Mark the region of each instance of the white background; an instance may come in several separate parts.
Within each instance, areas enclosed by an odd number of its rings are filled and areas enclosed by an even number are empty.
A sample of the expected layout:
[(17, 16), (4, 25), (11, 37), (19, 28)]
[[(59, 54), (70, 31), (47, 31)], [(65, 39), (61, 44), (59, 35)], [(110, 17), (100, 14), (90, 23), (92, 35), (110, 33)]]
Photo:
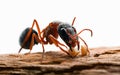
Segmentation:
[[(91, 39), (90, 34), (89, 32), (85, 32), (79, 35), (85, 39), (91, 49), (91, 47), (110, 46), (120, 46), (120, 26), (119, 28), (120, 22), (120, 0), (18, 0), (1, 0), (0, 3), (0, 54), (9, 53), (17, 53), (20, 47), (19, 44), (18, 40), (21, 33), (26, 27), (31, 27), (33, 20), (33, 19), (37, 19), (41, 29), (45, 28), (49, 23), (55, 20), (57, 20), (70, 23), (70, 25), (72, 21), (75, 16), (77, 17), (75, 22), (74, 27), (77, 29), (78, 33), (81, 29), (88, 28), (92, 29), (94, 34), (92, 38)], [(51, 50), (60, 50), (53, 45), (51, 46), (49, 45), (45, 47), (46, 49), (46, 51)], [(33, 47), (33, 52), (42, 50), (41, 45), (38, 45)], [(22, 50), (25, 51), (27, 50)]]

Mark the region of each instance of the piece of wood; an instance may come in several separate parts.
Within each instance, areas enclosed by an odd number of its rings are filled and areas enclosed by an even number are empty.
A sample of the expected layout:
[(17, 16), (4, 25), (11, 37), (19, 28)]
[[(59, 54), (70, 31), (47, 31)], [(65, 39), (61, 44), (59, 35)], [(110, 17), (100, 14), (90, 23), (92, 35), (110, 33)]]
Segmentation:
[(70, 57), (66, 54), (62, 52), (58, 51), (59, 52), (52, 51), (46, 52), (43, 60), (41, 64), (41, 59), (42, 53), (38, 52), (39, 53), (33, 53), (25, 55), (9, 54), (5, 55), (0, 55), (0, 75), (8, 75), (12, 74), (19, 75), (37, 75), (35, 74), (42, 75), (40, 74), (47, 75), (80, 75), (80, 74), (83, 75), (119, 75), (120, 73), (120, 47), (101, 47), (97, 48), (91, 48), (90, 51), (90, 56), (86, 56), (82, 57), (81, 55), (76, 56), (78, 57), (72, 58)]

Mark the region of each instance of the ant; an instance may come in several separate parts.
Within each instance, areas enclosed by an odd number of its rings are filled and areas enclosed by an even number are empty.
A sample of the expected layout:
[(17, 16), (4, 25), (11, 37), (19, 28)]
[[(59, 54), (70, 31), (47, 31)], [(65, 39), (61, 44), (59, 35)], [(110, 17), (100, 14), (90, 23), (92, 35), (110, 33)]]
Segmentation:
[[(77, 36), (83, 32), (83, 31), (87, 31), (86, 30), (91, 32), (91, 37), (93, 34), (93, 33), (91, 29), (85, 29), (81, 30), (78, 34), (77, 32), (75, 28), (76, 27), (73, 27), (75, 19), (77, 18), (75, 16), (72, 22), (72, 24), (70, 24), (62, 22), (56, 21), (49, 23), (49, 25), (41, 31), (38, 23), (36, 19), (34, 19), (33, 23), (31, 28), (26, 28), (22, 33), (20, 36), (19, 41), (21, 48), (20, 48), (18, 53), (20, 53), (23, 47), (25, 49), (30, 49), (30, 50), (29, 54), (31, 52), (32, 48), (34, 45), (39, 43), (42, 44), (43, 51), (42, 58), (44, 57), (45, 50), (44, 45), (47, 45), (48, 43), (50, 44), (54, 44), (58, 47), (61, 49), (59, 50), (61, 50), (70, 56), (73, 57), (77, 56), (79, 53), (80, 47), (80, 43), (79, 38), (82, 42), (83, 40), (83, 43), (85, 44), (84, 48), (82, 45), (81, 47), (81, 54), (83, 55), (87, 55), (87, 53), (90, 53), (88, 47), (87, 43), (79, 36)], [(61, 43), (57, 40), (58, 38), (59, 35), (63, 41), (64, 41), (66, 45), (65, 45)], [(33, 29), (34, 25), (36, 25), (38, 33)], [(69, 51), (67, 51), (61, 47), (63, 46)], [(75, 47), (77, 46), (77, 52), (75, 48)]]

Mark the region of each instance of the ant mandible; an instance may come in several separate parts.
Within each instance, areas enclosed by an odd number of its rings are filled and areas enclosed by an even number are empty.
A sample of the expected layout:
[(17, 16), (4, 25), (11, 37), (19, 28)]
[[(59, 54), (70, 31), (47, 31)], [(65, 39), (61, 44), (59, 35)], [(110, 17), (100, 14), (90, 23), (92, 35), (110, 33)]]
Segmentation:
[[(41, 31), (38, 23), (36, 19), (34, 19), (33, 23), (31, 28), (26, 28), (22, 33), (20, 36), (19, 41), (21, 48), (20, 48), (18, 53), (20, 53), (23, 47), (25, 49), (30, 49), (30, 50), (29, 54), (31, 52), (32, 48), (34, 45), (39, 43), (42, 44), (43, 51), (42, 58), (43, 58), (45, 51), (44, 45), (49, 44), (47, 43), (51, 44), (55, 44), (57, 47), (61, 48), (59, 49), (66, 53), (72, 57), (74, 57), (78, 55), (79, 53), (80, 46), (80, 42), (79, 40), (80, 38), (81, 42), (82, 40), (85, 45), (84, 48), (82, 45), (81, 48), (81, 54), (83, 55), (87, 55), (87, 53), (90, 53), (88, 47), (87, 43), (79, 36), (77, 36), (83, 32), (83, 31), (87, 31), (86, 30), (91, 32), (91, 37), (93, 34), (93, 33), (91, 29), (85, 29), (81, 30), (78, 34), (75, 28), (73, 27), (75, 19), (77, 18), (75, 16), (72, 22), (72, 24), (69, 24), (61, 22), (58, 21), (49, 23), (49, 25)], [(61, 43), (57, 40), (58, 38), (59, 35), (63, 41), (64, 41), (66, 45), (65, 45)], [(38, 33), (33, 29), (34, 25), (36, 25)], [(65, 48), (69, 51), (67, 51), (61, 47), (62, 46), (67, 47)], [(75, 47), (77, 46), (77, 52), (75, 48)], [(69, 50), (68, 48), (69, 46)]]

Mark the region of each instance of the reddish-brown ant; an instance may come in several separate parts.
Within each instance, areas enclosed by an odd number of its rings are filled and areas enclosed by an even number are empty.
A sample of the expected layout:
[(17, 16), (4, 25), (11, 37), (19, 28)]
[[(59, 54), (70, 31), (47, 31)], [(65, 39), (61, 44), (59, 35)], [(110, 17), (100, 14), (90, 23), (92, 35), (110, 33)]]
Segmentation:
[[(41, 31), (39, 26), (37, 20), (34, 19), (33, 23), (31, 28), (26, 28), (22, 33), (20, 37), (19, 42), (21, 47), (19, 51), (20, 54), (20, 50), (21, 52), (22, 48), (29, 49), (30, 49), (30, 50), (29, 54), (31, 52), (32, 48), (34, 45), (39, 43), (42, 44), (43, 52), (42, 59), (45, 51), (44, 46), (44, 45), (49, 44), (47, 43), (52, 44), (54, 43), (57, 47), (58, 47), (64, 52), (73, 57), (77, 56), (79, 54), (80, 44), (79, 40), (78, 39), (82, 40), (85, 45), (84, 48), (82, 45), (81, 48), (81, 54), (83, 55), (87, 55), (88, 52), (89, 54), (88, 46), (84, 40), (79, 36), (77, 36), (83, 32), (83, 31), (87, 31), (86, 30), (91, 32), (91, 37), (93, 33), (91, 29), (84, 29), (82, 30), (78, 33), (77, 33), (75, 28), (73, 27), (75, 19), (77, 18), (75, 17), (72, 22), (72, 24), (62, 23), (64, 22), (57, 22), (59, 21), (49, 23), (49, 25)], [(65, 45), (61, 43), (57, 40), (58, 38), (58, 36), (60, 36), (62, 40), (67, 44)], [(34, 30), (33, 29), (34, 25), (36, 25), (38, 33)], [(62, 48), (62, 46), (67, 47), (65, 48), (69, 51), (66, 51), (66, 50)], [(77, 49), (74, 48), (77, 46)], [(69, 50), (68, 48), (69, 46)]]

